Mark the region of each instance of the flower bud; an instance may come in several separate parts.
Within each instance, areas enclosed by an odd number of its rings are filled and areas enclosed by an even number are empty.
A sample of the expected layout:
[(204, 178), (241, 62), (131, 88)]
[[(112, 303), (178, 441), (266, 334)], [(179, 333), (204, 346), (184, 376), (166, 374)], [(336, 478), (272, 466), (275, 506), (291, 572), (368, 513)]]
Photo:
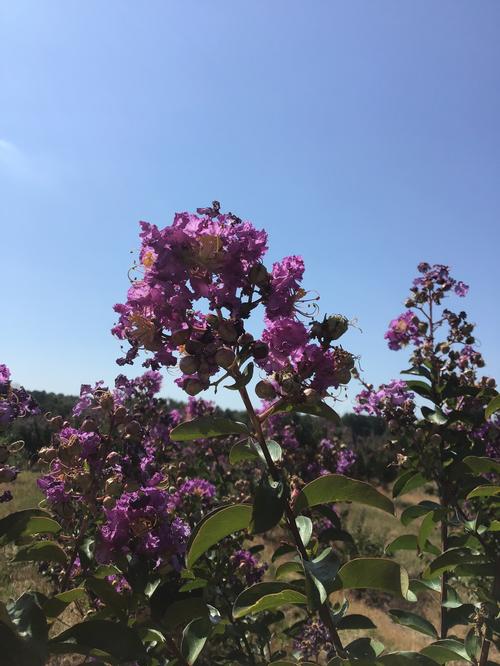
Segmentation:
[(81, 430), (85, 432), (95, 432), (97, 429), (97, 425), (94, 419), (85, 419), (81, 426)]
[(310, 388), (308, 388), (304, 390), (304, 392), (305, 402), (311, 404), (317, 403), (320, 399), (320, 395), (317, 390)]
[(52, 427), (56, 429), (60, 429), (61, 428), (63, 424), (63, 420), (62, 416), (56, 416), (47, 420), (49, 421), (49, 422)]
[(115, 410), (114, 414), (114, 418), (116, 423), (119, 424), (123, 423), (126, 419), (128, 413), (126, 408), (122, 405)]
[(121, 492), (122, 486), (122, 480), (120, 476), (115, 476), (107, 479), (105, 485), (105, 491), (107, 495), (116, 496)]
[(336, 374), (337, 381), (341, 384), (346, 384), (350, 381), (352, 376), (349, 368), (341, 368), (338, 372), (334, 373)]
[(132, 420), (126, 427), (126, 434), (131, 436), (132, 437), (139, 437), (142, 431), (142, 427), (138, 421)]
[(197, 379), (192, 378), (187, 380), (183, 387), (186, 393), (191, 396), (195, 396), (201, 392), (204, 388), (202, 382)]
[(115, 506), (116, 500), (112, 497), (108, 495), (104, 497), (103, 502), (103, 506), (104, 508), (109, 510), (113, 508)]
[(274, 387), (270, 382), (262, 380), (257, 383), (255, 387), (255, 392), (257, 396), (261, 399), (266, 400), (273, 400), (276, 396), (276, 391)]
[(228, 321), (220, 321), (218, 332), (220, 337), (224, 342), (229, 343), (234, 343), (238, 338), (238, 333), (236, 328), (232, 322)]
[(114, 402), (112, 394), (108, 391), (105, 391), (102, 395), (99, 401), (101, 408), (107, 411), (112, 409), (114, 405)]
[(348, 326), (348, 322), (347, 318), (341, 315), (335, 315), (327, 318), (326, 323), (326, 327), (327, 337), (331, 340), (336, 340), (344, 334), (347, 330)]
[(430, 437), (429, 442), (432, 446), (436, 446), (436, 447), (440, 445), (442, 441), (442, 438), (440, 434), (436, 433), (435, 433)]
[(171, 344), (176, 347), (182, 345), (186, 344), (190, 336), (190, 332), (188, 328), (182, 328), (172, 332), (171, 337)]
[(261, 341), (256, 341), (252, 347), (252, 351), (253, 357), (257, 360), (261, 360), (267, 357), (269, 352), (267, 344)]
[(106, 463), (110, 465), (114, 465), (119, 463), (121, 459), (121, 457), (119, 453), (115, 451), (111, 451), (106, 457)]
[(0, 482), (4, 483), (8, 483), (13, 481), (16, 479), (18, 472), (14, 467), (4, 466), (6, 467), (0, 467)]
[(266, 284), (269, 280), (269, 274), (267, 270), (263, 264), (260, 263), (253, 265), (249, 273), (249, 280), (252, 285), (262, 286)]
[(212, 314), (208, 314), (205, 318), (206, 321), (212, 328), (217, 329), (219, 324), (219, 319), (216, 315)]
[(223, 348), (219, 348), (215, 354), (215, 361), (217, 365), (225, 369), (226, 369), (232, 366), (234, 362), (236, 357), (234, 351), (228, 348), (224, 347)]
[(243, 347), (252, 343), (254, 339), (252, 335), (250, 333), (244, 332), (238, 339), (238, 344), (242, 347)]
[(191, 339), (186, 342), (185, 346), (185, 350), (187, 354), (196, 355), (198, 355), (202, 353), (203, 349), (203, 344), (198, 340), (191, 340)]
[(57, 457), (57, 449), (54, 447), (42, 447), (38, 453), (40, 460), (45, 463), (49, 463)]
[(200, 363), (199, 359), (195, 356), (190, 355), (186, 355), (181, 358), (179, 362), (179, 367), (181, 371), (185, 374), (194, 374), (198, 370)]

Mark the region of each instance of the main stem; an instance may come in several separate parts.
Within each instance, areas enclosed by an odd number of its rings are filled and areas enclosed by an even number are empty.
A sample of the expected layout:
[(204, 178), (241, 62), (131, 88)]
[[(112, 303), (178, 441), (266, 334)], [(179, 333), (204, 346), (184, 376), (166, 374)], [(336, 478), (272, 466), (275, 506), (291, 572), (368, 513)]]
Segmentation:
[[(238, 389), (254, 428), (256, 436), (259, 442), (272, 477), (276, 481), (281, 480), (281, 476), (270, 454), (262, 428), (261, 422), (254, 409), (246, 388)], [(336, 651), (339, 656), (345, 656), (345, 652), (339, 635), (334, 625), (327, 602), (324, 602), (319, 609), (319, 615), (322, 621), (328, 629), (331, 639)], [(303, 542), (296, 524), (295, 515), (288, 499), (286, 499), (284, 509), (286, 521), (301, 557), (305, 560), (309, 559), (305, 546)]]

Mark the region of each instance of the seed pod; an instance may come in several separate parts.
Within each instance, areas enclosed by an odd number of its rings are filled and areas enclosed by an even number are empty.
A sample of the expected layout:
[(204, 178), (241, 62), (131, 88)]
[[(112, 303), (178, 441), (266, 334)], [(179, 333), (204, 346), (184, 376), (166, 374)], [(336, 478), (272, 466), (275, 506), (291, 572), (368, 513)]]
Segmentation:
[(114, 414), (114, 418), (116, 423), (119, 424), (123, 423), (126, 420), (127, 416), (127, 409), (122, 405), (115, 410)]
[(112, 409), (114, 405), (114, 402), (112, 394), (108, 391), (105, 391), (102, 395), (99, 401), (101, 408), (107, 411)]
[(203, 345), (200, 341), (196, 340), (188, 340), (185, 345), (185, 349), (188, 354), (197, 355), (201, 353), (203, 349)]
[(253, 357), (257, 360), (261, 360), (267, 357), (269, 352), (267, 344), (261, 341), (256, 341), (252, 347), (252, 351)]
[(304, 390), (304, 392), (305, 402), (308, 403), (312, 404), (317, 403), (320, 399), (320, 395), (317, 390), (310, 388), (308, 388)]
[(139, 422), (134, 420), (127, 424), (126, 431), (127, 434), (133, 437), (137, 437), (141, 434), (142, 430), (142, 428)]
[(326, 327), (327, 337), (331, 340), (336, 340), (340, 337), (347, 331), (348, 327), (348, 322), (347, 318), (341, 315), (334, 315), (327, 318), (326, 322)]
[(186, 393), (191, 396), (195, 396), (201, 392), (204, 388), (202, 382), (197, 379), (192, 378), (186, 381), (183, 388)]
[(195, 356), (190, 355), (186, 355), (181, 358), (179, 362), (179, 367), (182, 372), (189, 375), (194, 373), (198, 370), (200, 363), (199, 359)]
[(249, 280), (251, 284), (259, 286), (265, 285), (269, 280), (269, 274), (267, 270), (263, 264), (259, 263), (254, 265), (251, 269), (249, 275)]
[(237, 330), (235, 326), (232, 322), (228, 321), (220, 321), (218, 332), (220, 337), (224, 342), (229, 343), (234, 343), (239, 338)]
[(121, 477), (115, 476), (116, 477), (111, 477), (106, 480), (105, 486), (105, 490), (106, 494), (114, 496), (118, 495), (121, 491), (122, 487), (122, 481)]
[(242, 347), (243, 347), (252, 343), (254, 339), (252, 335), (250, 333), (244, 332), (238, 339), (238, 344)]
[(262, 380), (263, 381), (259, 381), (255, 387), (255, 392), (258, 397), (264, 400), (273, 400), (276, 396), (276, 391), (274, 387), (270, 382)]
[(39, 450), (38, 454), (41, 461), (45, 463), (49, 463), (57, 457), (57, 449), (54, 447), (44, 447)]
[(109, 510), (113, 508), (115, 506), (116, 500), (112, 497), (108, 495), (104, 497), (103, 502), (103, 506), (104, 508)]
[(174, 346), (178, 346), (183, 345), (189, 340), (190, 334), (190, 330), (186, 328), (182, 328), (172, 332), (171, 337), (171, 342)]
[(215, 354), (215, 361), (217, 365), (225, 369), (226, 369), (233, 365), (236, 357), (234, 351), (226, 347), (221, 347), (223, 348), (219, 348)]
[(81, 430), (85, 432), (95, 432), (97, 428), (97, 425), (94, 419), (85, 419), (81, 426)]
[(63, 420), (62, 416), (57, 416), (50, 419), (49, 420), (50, 425), (54, 428), (56, 429), (60, 429), (61, 428), (63, 424)]
[(119, 453), (115, 451), (111, 451), (106, 457), (106, 463), (110, 464), (111, 465), (117, 464), (119, 463), (121, 458)]

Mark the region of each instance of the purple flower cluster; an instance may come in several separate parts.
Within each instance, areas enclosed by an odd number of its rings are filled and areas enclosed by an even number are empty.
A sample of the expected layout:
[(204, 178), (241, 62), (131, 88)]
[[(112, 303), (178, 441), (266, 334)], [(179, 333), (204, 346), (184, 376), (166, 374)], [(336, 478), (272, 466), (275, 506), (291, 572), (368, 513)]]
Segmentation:
[(419, 331), (419, 321), (415, 314), (410, 309), (397, 317), (390, 322), (388, 330), (383, 337), (388, 341), (388, 345), (391, 350), (398, 350), (410, 343), (419, 344), (422, 336)]
[[(16, 388), (12, 387), (10, 379), (11, 375), (9, 368), (4, 364), (0, 364), (0, 431), (4, 430), (16, 419), (28, 416), (36, 415), (39, 413), (39, 409), (32, 397), (23, 387)], [(6, 464), (12, 451), (8, 446), (2, 444), (0, 447), (0, 483), (12, 483), (17, 477), (19, 471), (16, 467)], [(8, 489), (0, 493), (0, 503), (4, 503), (12, 500), (13, 496), (11, 491)]]
[(176, 569), (180, 566), (190, 532), (189, 526), (178, 517), (172, 518), (170, 514), (171, 498), (167, 492), (157, 488), (148, 488), (137, 491), (123, 494), (112, 509), (105, 510), (106, 521), (100, 531), (96, 554), (99, 561), (104, 563), (112, 561), (117, 555), (133, 554), (147, 558), (157, 567), (164, 563), (171, 563)]
[(319, 654), (323, 652), (329, 655), (333, 648), (333, 645), (330, 638), (329, 632), (325, 625), (319, 621), (310, 619), (303, 627), (300, 633), (296, 638), (294, 642), (294, 647), (300, 654), (302, 659), (312, 659), (316, 660)]
[(387, 384), (382, 384), (377, 391), (368, 388), (360, 392), (356, 397), (357, 403), (354, 408), (354, 411), (359, 414), (363, 412), (373, 416), (383, 417), (399, 408), (403, 410), (413, 412), (415, 407), (414, 400), (414, 393), (408, 390), (405, 382), (400, 380), (393, 380)]
[(463, 282), (458, 281), (451, 277), (448, 266), (437, 264), (431, 265), (425, 262), (421, 262), (418, 266), (418, 270), (422, 275), (414, 279), (413, 284), (413, 290), (415, 294), (421, 291), (435, 292), (441, 298), (447, 292), (452, 290), (460, 297), (465, 297), (470, 287)]
[(239, 576), (244, 578), (246, 585), (251, 585), (260, 582), (268, 566), (266, 563), (261, 563), (250, 551), (241, 549), (235, 551), (230, 558), (230, 562), (234, 570)]

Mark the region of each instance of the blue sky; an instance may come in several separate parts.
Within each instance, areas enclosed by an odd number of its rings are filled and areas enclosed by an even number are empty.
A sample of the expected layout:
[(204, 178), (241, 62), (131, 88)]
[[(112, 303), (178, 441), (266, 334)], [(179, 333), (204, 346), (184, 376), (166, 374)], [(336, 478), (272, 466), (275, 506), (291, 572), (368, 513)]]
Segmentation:
[[(405, 364), (405, 354), (388, 351), (382, 338), (388, 321), (403, 310), (402, 303), (419, 260), (451, 264), (454, 276), (472, 285), (465, 306), (476, 323), (489, 374), (500, 376), (498, 284), (500, 235), (500, 3), (496, 0), (342, 1), (196, 1), (0, 0), (0, 240), (3, 279), (0, 318), (0, 361), (11, 366), (15, 379), (28, 387), (75, 393), (82, 382), (113, 381), (120, 344), (108, 333), (114, 321), (113, 304), (124, 299), (132, 250), (138, 247), (138, 219), (168, 225), (175, 211), (193, 209), (216, 198), (228, 209), (269, 230), (272, 260), (300, 252), (307, 263), (305, 286), (320, 292), (322, 309), (355, 318), (363, 332), (353, 328), (343, 339), (347, 348), (359, 355), (367, 378), (376, 384), (394, 377)], [(164, 394), (181, 397), (167, 374)], [(234, 395), (218, 394), (220, 404), (233, 405)]]

